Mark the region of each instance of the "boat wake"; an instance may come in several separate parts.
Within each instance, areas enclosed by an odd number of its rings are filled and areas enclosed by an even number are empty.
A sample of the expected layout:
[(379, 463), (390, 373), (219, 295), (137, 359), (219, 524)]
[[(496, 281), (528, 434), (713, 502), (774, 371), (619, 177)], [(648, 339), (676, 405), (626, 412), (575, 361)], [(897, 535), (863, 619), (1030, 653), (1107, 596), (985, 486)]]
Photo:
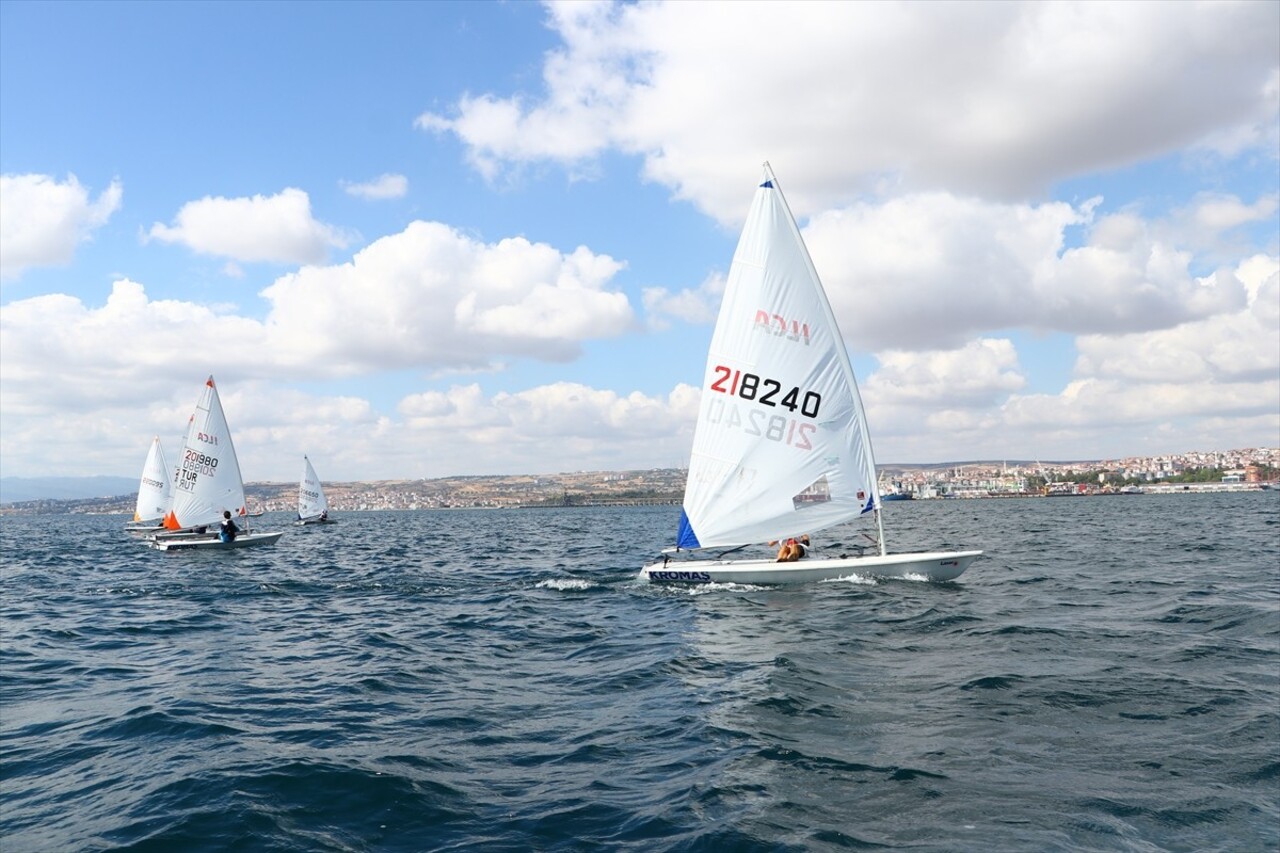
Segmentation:
[(596, 587), (597, 583), (577, 578), (554, 578), (540, 581), (535, 586), (539, 588), (550, 589), (560, 591), (583, 591)]

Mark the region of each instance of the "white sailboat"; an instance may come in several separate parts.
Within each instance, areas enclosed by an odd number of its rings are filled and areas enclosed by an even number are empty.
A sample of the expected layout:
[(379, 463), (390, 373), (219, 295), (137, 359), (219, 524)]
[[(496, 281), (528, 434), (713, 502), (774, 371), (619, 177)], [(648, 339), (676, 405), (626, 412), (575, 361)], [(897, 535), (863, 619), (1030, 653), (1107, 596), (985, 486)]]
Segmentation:
[[(872, 447), (854, 374), (830, 305), (796, 224), (767, 162), (764, 182), (758, 187), (734, 256), (708, 356), (676, 548), (665, 550), (663, 560), (642, 567), (640, 578), (652, 582), (791, 583), (855, 576), (904, 577), (950, 580), (960, 575), (982, 551), (889, 554), (886, 548)], [(877, 554), (825, 556), (810, 550), (808, 558), (786, 564), (769, 559), (723, 559), (746, 545), (800, 536), (852, 521), (867, 513), (875, 516)], [(679, 553), (720, 550), (712, 559), (674, 559)]]
[(328, 517), (328, 504), (320, 481), (309, 458), (304, 455), (304, 465), (298, 493), (298, 525), (326, 524), (337, 523)]
[(162, 520), (167, 510), (171, 494), (171, 478), (160, 441), (159, 437), (154, 437), (142, 470), (133, 519), (125, 525), (130, 534), (153, 532), (161, 528)]
[[(172, 499), (164, 519), (165, 532), (150, 537), (149, 543), (160, 550), (239, 548), (274, 544), (284, 532), (258, 532), (250, 529), (242, 478), (230, 433), (213, 378), (211, 375), (206, 382), (188, 429), (178, 466)], [(223, 541), (217, 529), (224, 519), (224, 512), (229, 512), (240, 529), (234, 539)]]

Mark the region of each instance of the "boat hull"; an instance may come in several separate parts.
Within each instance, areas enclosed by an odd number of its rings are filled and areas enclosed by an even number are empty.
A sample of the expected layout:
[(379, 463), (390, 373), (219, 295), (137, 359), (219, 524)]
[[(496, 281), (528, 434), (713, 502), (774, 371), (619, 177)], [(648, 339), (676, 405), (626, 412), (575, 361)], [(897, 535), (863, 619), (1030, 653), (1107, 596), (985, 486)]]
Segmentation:
[(242, 533), (230, 542), (224, 542), (215, 534), (160, 536), (152, 538), (148, 544), (161, 551), (187, 550), (226, 550), (259, 546), (274, 545), (283, 535), (283, 531), (278, 532)]
[(811, 558), (789, 563), (780, 563), (773, 560), (666, 560), (647, 565), (640, 572), (640, 579), (652, 583), (730, 583), (771, 585), (810, 582), (853, 577), (898, 578), (922, 578), (932, 581), (950, 581), (961, 575), (983, 551), (975, 550), (956, 552), (931, 552), (836, 558)]

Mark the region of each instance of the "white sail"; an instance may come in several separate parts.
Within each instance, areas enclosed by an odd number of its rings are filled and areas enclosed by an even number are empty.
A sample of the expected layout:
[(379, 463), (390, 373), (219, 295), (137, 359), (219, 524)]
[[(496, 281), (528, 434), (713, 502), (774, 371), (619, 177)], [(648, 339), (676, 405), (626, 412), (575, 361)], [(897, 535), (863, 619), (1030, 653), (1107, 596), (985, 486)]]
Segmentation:
[(328, 506), (321, 483), (308, 457), (304, 456), (304, 466), (298, 494), (298, 514), (300, 521), (319, 517), (327, 513)]
[[(176, 487), (182, 475), (182, 465), (180, 461), (175, 463), (168, 473), (168, 487), (165, 508), (161, 518), (167, 517), (172, 508)], [(189, 440), (194, 426), (195, 415), (191, 414), (188, 419), (188, 423), (180, 449), (184, 451)]]
[(816, 271), (773, 174), (766, 163), (764, 182), (758, 187), (731, 266), (708, 357), (685, 494), (678, 548), (734, 546), (820, 530), (879, 508), (874, 461), (863, 408), (845, 346)]
[(171, 506), (164, 520), (164, 527), (174, 530), (221, 523), (224, 510), (238, 517), (247, 513), (242, 477), (228, 427), (213, 378), (209, 376), (189, 425), (186, 439), (177, 464), (177, 474)]
[(167, 511), (171, 493), (170, 484), (170, 476), (159, 438), (155, 437), (148, 453), (141, 475), (133, 522), (160, 521)]

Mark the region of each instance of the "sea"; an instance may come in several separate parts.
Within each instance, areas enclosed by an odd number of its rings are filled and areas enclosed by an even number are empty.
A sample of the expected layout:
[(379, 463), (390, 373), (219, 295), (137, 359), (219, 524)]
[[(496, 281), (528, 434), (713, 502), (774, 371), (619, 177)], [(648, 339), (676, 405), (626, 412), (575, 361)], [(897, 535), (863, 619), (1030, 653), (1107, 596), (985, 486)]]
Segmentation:
[[(0, 851), (72, 851), (1276, 851), (1280, 846), (1280, 492), (902, 502), (884, 506), (890, 550), (982, 548), (986, 552), (955, 582), (859, 578), (784, 587), (644, 585), (636, 572), (675, 537), (679, 508), (657, 507), (333, 513), (339, 524), (302, 528), (269, 513), (256, 526), (287, 531), (276, 547), (209, 553), (157, 553), (125, 535), (122, 517), (59, 515), (0, 518)], [(813, 535), (818, 552), (859, 540), (865, 529), (854, 524)]]

